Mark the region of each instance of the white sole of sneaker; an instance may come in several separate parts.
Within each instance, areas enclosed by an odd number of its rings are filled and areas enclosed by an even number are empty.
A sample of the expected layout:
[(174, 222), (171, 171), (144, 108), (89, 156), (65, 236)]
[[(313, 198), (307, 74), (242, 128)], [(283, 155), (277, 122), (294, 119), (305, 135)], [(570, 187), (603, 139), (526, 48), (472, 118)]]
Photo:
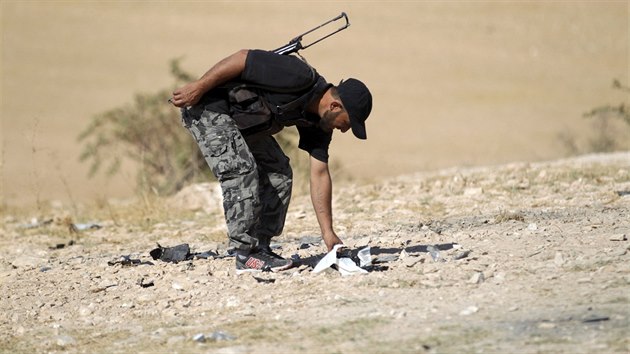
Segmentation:
[(256, 273), (261, 273), (264, 271), (257, 269), (237, 269), (236, 272), (237, 275), (247, 274)]

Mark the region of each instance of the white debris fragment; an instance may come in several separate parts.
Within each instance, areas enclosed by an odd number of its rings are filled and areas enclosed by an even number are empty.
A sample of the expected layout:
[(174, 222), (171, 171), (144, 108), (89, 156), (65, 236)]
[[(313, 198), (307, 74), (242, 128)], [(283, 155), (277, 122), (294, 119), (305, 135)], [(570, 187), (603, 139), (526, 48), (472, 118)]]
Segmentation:
[(316, 274), (325, 270), (329, 268), (335, 264), (340, 273), (344, 276), (358, 274), (363, 274), (367, 273), (367, 271), (358, 266), (352, 259), (346, 257), (340, 258), (337, 257), (337, 251), (344, 245), (335, 245), (333, 249), (317, 264), (313, 271)]

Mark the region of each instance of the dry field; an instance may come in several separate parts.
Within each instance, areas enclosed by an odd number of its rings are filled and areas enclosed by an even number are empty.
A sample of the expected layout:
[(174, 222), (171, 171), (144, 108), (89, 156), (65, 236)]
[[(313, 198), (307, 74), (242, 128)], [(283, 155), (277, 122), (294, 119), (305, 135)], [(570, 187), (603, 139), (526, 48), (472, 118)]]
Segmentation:
[[(625, 97), (610, 87), (614, 78), (628, 84), (629, 9), (627, 1), (489, 1), (430, 2), (426, 1), (340, 2), (172, 2), (144, 1), (140, 2), (22, 1), (5, 0), (0, 2), (2, 59), (1, 64), (1, 171), (3, 177), (0, 192), (6, 205), (32, 205), (54, 199), (64, 204), (130, 196), (133, 178), (129, 173), (108, 181), (101, 177), (87, 180), (87, 166), (78, 163), (80, 146), (75, 139), (96, 113), (130, 103), (135, 92), (155, 92), (172, 84), (167, 62), (180, 56), (185, 70), (201, 75), (213, 63), (240, 48), (277, 48), (296, 35), (344, 11), (350, 15), (351, 28), (303, 52), (307, 59), (332, 83), (351, 76), (363, 79), (373, 90), (376, 105), (368, 123), (369, 138), (365, 143), (339, 133), (332, 144), (333, 161), (341, 166), (335, 174), (377, 180), (384, 177), (448, 167), (482, 165), (520, 161), (541, 161), (567, 156), (566, 137), (574, 138), (580, 149), (586, 149), (593, 130), (592, 122), (580, 116), (595, 106), (620, 103)], [(624, 148), (630, 150), (629, 137)]]
[[(629, 5), (627, 1), (563, 1), (214, 2), (0, 1), (2, 61), (1, 59), (0, 210), (0, 352), (206, 352), (229, 353), (271, 352), (584, 353), (626, 353), (630, 351), (630, 217), (630, 152), (561, 158), (590, 150), (590, 140), (602, 133), (617, 139), (622, 150), (630, 151), (627, 126), (598, 127), (581, 115), (596, 106), (627, 101), (627, 95), (611, 88), (613, 78), (629, 84)], [(130, 103), (135, 92), (152, 92), (169, 86), (168, 60), (181, 56), (184, 69), (201, 75), (215, 61), (240, 48), (273, 48), (342, 11), (349, 13), (351, 28), (303, 53), (331, 83), (350, 76), (363, 79), (373, 90), (375, 105), (365, 143), (338, 133), (332, 143), (335, 227), (351, 250), (370, 245), (374, 266), (368, 274), (343, 278), (334, 270), (316, 276), (311, 269), (324, 254), (309, 197), (298, 193), (293, 199), (284, 234), (276, 240), (279, 253), (298, 259), (298, 267), (283, 273), (236, 277), (233, 258), (225, 257), (225, 228), (215, 187), (191, 186), (172, 198), (132, 195), (132, 169), (112, 179), (86, 177), (88, 167), (77, 162), (81, 147), (75, 139), (96, 113)], [(209, 251), (210, 257), (172, 264), (154, 260), (148, 254), (158, 243), (169, 247), (187, 242), (195, 253)], [(434, 246), (440, 254), (437, 262), (430, 253)]]
[[(532, 164), (521, 163), (490, 167), (452, 169), (389, 178), (375, 184), (351, 184), (338, 188), (334, 204), (337, 230), (353, 251), (369, 245), (375, 266), (367, 274), (344, 277), (334, 270), (314, 275), (311, 269), (324, 254), (308, 197), (296, 198), (289, 212), (285, 234), (277, 240), (278, 253), (298, 259), (298, 267), (281, 273), (262, 273), (256, 276), (234, 274), (234, 258), (214, 257), (225, 254), (225, 229), (214, 188), (192, 187), (171, 199), (105, 206), (100, 210), (82, 211), (102, 228), (71, 232), (68, 227), (89, 221), (67, 219), (67, 210), (51, 210), (36, 224), (21, 215), (5, 215), (5, 229), (0, 240), (0, 352), (67, 352), (71, 353), (172, 352), (249, 353), (253, 352), (360, 353), (406, 352), (425, 353), (627, 353), (630, 349), (630, 240), (630, 152)], [(188, 242), (194, 254), (209, 251), (210, 259), (199, 258), (174, 264), (151, 259), (149, 252), (158, 243), (169, 247)], [(437, 262), (431, 254), (431, 245), (439, 251)]]

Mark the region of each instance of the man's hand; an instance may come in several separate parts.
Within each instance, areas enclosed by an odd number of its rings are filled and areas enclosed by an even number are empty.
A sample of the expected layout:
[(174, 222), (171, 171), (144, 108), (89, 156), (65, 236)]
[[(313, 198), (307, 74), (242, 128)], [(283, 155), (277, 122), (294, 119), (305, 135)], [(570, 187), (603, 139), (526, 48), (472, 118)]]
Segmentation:
[(183, 86), (177, 89), (173, 92), (173, 96), (170, 101), (174, 105), (177, 107), (188, 107), (196, 104), (201, 98), (205, 92), (200, 87), (198, 81), (194, 81)]
[(185, 85), (173, 92), (173, 97), (168, 101), (178, 107), (188, 107), (198, 103), (204, 94), (210, 90), (226, 82), (239, 76), (243, 72), (248, 54), (248, 50), (243, 49), (227, 57), (216, 64), (210, 69), (198, 80)]
[(328, 252), (332, 251), (335, 245), (342, 244), (344, 243), (338, 238), (334, 231), (333, 231), (322, 235), (325, 244), (327, 248)]

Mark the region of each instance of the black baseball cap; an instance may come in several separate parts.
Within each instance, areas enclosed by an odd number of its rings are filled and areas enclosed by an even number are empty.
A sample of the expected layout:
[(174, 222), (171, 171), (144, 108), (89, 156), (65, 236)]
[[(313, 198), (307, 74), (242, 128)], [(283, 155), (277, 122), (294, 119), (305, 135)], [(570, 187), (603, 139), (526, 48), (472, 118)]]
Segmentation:
[(349, 79), (341, 81), (337, 88), (337, 92), (345, 109), (348, 113), (350, 120), (352, 131), (355, 136), (360, 139), (366, 139), (365, 121), (368, 117), (372, 108), (372, 96), (365, 84), (358, 80), (350, 77)]

